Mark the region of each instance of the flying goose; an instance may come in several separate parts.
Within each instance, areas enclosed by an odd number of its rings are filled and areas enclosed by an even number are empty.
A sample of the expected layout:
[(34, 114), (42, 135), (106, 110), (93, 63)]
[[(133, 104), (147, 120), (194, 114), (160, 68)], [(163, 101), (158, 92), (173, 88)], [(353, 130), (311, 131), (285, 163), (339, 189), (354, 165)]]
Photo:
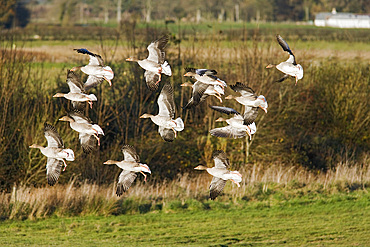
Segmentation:
[(252, 88), (249, 87), (242, 83), (238, 82), (235, 83), (237, 84), (229, 86), (236, 92), (240, 92), (241, 96), (237, 96), (229, 95), (224, 99), (234, 99), (241, 104), (245, 106), (245, 110), (243, 116), (245, 126), (246, 125), (252, 124), (254, 122), (258, 115), (258, 108), (260, 108), (266, 112), (267, 113), (268, 104), (265, 97), (262, 95), (257, 96)]
[(303, 78), (303, 67), (299, 64), (296, 63), (295, 57), (288, 44), (279, 34), (278, 35), (277, 33), (276, 38), (278, 42), (283, 49), (285, 51), (289, 53), (289, 58), (284, 62), (282, 62), (277, 65), (270, 64), (265, 68), (271, 68), (276, 67), (277, 69), (285, 74), (281, 79), (277, 80), (277, 82), (281, 82), (285, 80), (289, 76), (295, 77), (296, 81), (295, 85), (297, 85), (298, 80)]
[(210, 130), (210, 134), (217, 137), (232, 138), (236, 139), (237, 138), (241, 138), (247, 135), (248, 134), (251, 140), (252, 133), (253, 135), (256, 131), (256, 126), (254, 122), (253, 122), (249, 124), (244, 124), (245, 120), (241, 114), (232, 108), (219, 106), (210, 106), (211, 109), (228, 114), (234, 114), (234, 117), (227, 119), (225, 119), (221, 117), (216, 120), (216, 122), (226, 121), (228, 124), (228, 126), (217, 128)]
[(224, 94), (224, 90), (221, 86), (217, 85), (212, 85), (203, 83), (199, 81), (197, 81), (193, 84), (189, 83), (184, 83), (180, 85), (183, 86), (189, 86), (193, 87), (192, 96), (188, 102), (184, 107), (181, 108), (186, 109), (188, 109), (196, 106), (202, 102), (209, 96), (214, 96), (222, 103), (222, 95)]
[(137, 62), (145, 71), (144, 75), (148, 88), (152, 91), (156, 91), (158, 88), (158, 84), (161, 80), (161, 75), (162, 73), (170, 77), (172, 74), (171, 68), (167, 61), (165, 61), (165, 54), (164, 49), (168, 42), (169, 37), (166, 35), (161, 38), (155, 41), (151, 42), (147, 48), (149, 53), (148, 58), (140, 60), (136, 58), (132, 57), (126, 59), (126, 61), (130, 61)]
[(115, 164), (123, 170), (120, 175), (118, 181), (116, 193), (117, 196), (120, 196), (129, 189), (135, 179), (138, 175), (135, 173), (140, 172), (144, 177), (145, 182), (147, 176), (144, 172), (151, 174), (151, 172), (148, 165), (140, 163), (140, 159), (134, 147), (130, 145), (124, 145), (121, 150), (124, 156), (124, 160), (120, 161), (109, 160), (103, 163), (108, 165)]
[(28, 148), (38, 148), (41, 152), (41, 153), (47, 157), (46, 174), (47, 180), (49, 185), (52, 186), (56, 183), (60, 175), (62, 166), (64, 165), (63, 171), (65, 170), (67, 165), (64, 159), (68, 161), (74, 161), (75, 158), (73, 150), (69, 149), (65, 149), (63, 141), (54, 126), (44, 122), (44, 135), (48, 143), (47, 148), (37, 144), (33, 144)]
[(75, 71), (79, 69), (84, 73), (88, 75), (88, 78), (85, 84), (85, 90), (87, 90), (99, 84), (104, 80), (108, 82), (110, 86), (112, 85), (111, 80), (112, 80), (114, 76), (114, 72), (113, 71), (109, 66), (105, 66), (103, 60), (101, 56), (93, 53), (84, 48), (79, 48), (81, 49), (73, 49), (79, 53), (89, 55), (90, 59), (88, 64), (84, 66), (78, 66), (71, 69), (73, 71)]
[(75, 108), (79, 109), (83, 106), (81, 106), (81, 102), (87, 102), (90, 106), (91, 109), (92, 107), (93, 101), (97, 101), (97, 97), (93, 94), (86, 94), (84, 87), (84, 85), (80, 80), (76, 74), (71, 70), (69, 70), (67, 74), (67, 79), (66, 81), (69, 87), (70, 91), (70, 92), (66, 94), (64, 93), (57, 93), (52, 97), (63, 97), (67, 99), (72, 101), (72, 106)]
[(181, 131), (184, 129), (184, 125), (183, 120), (179, 117), (176, 119), (174, 119), (175, 115), (175, 106), (173, 93), (173, 89), (169, 82), (165, 82), (157, 101), (159, 108), (159, 113), (156, 115), (148, 114), (144, 114), (139, 118), (150, 118), (155, 124), (159, 126), (158, 132), (164, 140), (168, 142), (172, 142), (177, 136), (177, 131)]
[(216, 76), (217, 72), (216, 70), (202, 69), (189, 68), (185, 68), (186, 72), (184, 75), (185, 76), (191, 77), (196, 80), (206, 84), (213, 85), (217, 85), (224, 89), (224, 87), (227, 87), (227, 84), (222, 80)]
[(59, 119), (61, 121), (68, 121), (71, 128), (79, 133), (79, 140), (83, 149), (84, 153), (89, 153), (96, 148), (95, 138), (98, 142), (98, 146), (100, 146), (100, 140), (98, 136), (99, 134), (104, 135), (104, 133), (100, 126), (96, 124), (92, 124), (92, 121), (88, 117), (84, 116), (82, 112), (76, 109), (68, 113), (68, 115), (64, 116)]
[(199, 165), (193, 169), (200, 170), (206, 170), (209, 174), (213, 176), (210, 186), (210, 197), (212, 201), (221, 193), (224, 188), (226, 184), (227, 180), (229, 180), (236, 184), (239, 188), (242, 180), (242, 175), (237, 171), (230, 171), (227, 169), (230, 165), (229, 159), (227, 157), (224, 151), (218, 150), (213, 153), (213, 159), (215, 163), (215, 166), (211, 168), (201, 165)]

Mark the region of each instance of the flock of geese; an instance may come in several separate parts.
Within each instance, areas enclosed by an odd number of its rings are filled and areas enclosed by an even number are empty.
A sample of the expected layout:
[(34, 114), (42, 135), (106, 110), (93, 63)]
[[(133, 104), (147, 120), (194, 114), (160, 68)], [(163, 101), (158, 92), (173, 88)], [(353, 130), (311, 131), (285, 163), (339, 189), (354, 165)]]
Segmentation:
[[(82, 111), (87, 103), (92, 109), (93, 101), (97, 101), (97, 97), (93, 94), (88, 94), (88, 91), (106, 81), (111, 85), (114, 74), (111, 68), (105, 65), (101, 56), (82, 48), (83, 49), (74, 49), (79, 53), (89, 55), (90, 59), (88, 65), (75, 67), (68, 71), (66, 80), (70, 91), (66, 93), (57, 93), (52, 97), (63, 97), (71, 101), (73, 110), (58, 120), (69, 122), (71, 128), (79, 133), (79, 140), (84, 152), (89, 153), (97, 149), (100, 144), (99, 135), (104, 135), (102, 128), (98, 125), (93, 123)], [(158, 90), (159, 86), (163, 85), (157, 100), (159, 111), (157, 115), (145, 113), (139, 118), (150, 118), (152, 122), (158, 126), (158, 132), (164, 141), (173, 142), (177, 136), (177, 132), (184, 130), (184, 123), (180, 116), (175, 119), (175, 106), (173, 88), (168, 81), (161, 83), (163, 74), (167, 76), (172, 76), (171, 66), (165, 59), (165, 48), (169, 39), (167, 35), (150, 43), (147, 48), (149, 53), (148, 57), (142, 60), (132, 57), (125, 59), (136, 63), (145, 70), (144, 77), (148, 88), (152, 91)], [(220, 117), (216, 121), (225, 121), (229, 125), (210, 130), (211, 135), (223, 138), (240, 138), (253, 135), (257, 130), (255, 122), (260, 107), (266, 114), (268, 106), (266, 99), (263, 95), (257, 96), (253, 89), (238, 81), (234, 85), (230, 85), (231, 89), (241, 96), (228, 95), (225, 99), (233, 99), (245, 107), (242, 114), (232, 108), (223, 106), (210, 106), (213, 110), (227, 114), (233, 114), (233, 117), (227, 119)], [(31, 145), (30, 148), (38, 148), (47, 158), (46, 172), (48, 184), (52, 186), (57, 182), (63, 167), (63, 172), (67, 165), (65, 160), (74, 162), (75, 156), (73, 150), (65, 147), (62, 139), (54, 126), (44, 123), (44, 135), (47, 141), (47, 147), (35, 144)], [(215, 70), (205, 69), (185, 68), (186, 72), (184, 76), (190, 77), (195, 80), (194, 84), (186, 83), (180, 85), (192, 87), (192, 95), (183, 109), (190, 109), (197, 106), (209, 96), (214, 96), (222, 103), (226, 82), (218, 78)], [(129, 145), (124, 145), (121, 150), (124, 157), (122, 161), (109, 160), (103, 163), (107, 165), (115, 164), (122, 169), (118, 179), (116, 193), (119, 197), (130, 188), (138, 173), (142, 173), (146, 182), (147, 173), (151, 174), (151, 170), (147, 164), (140, 163), (140, 158), (133, 146)], [(193, 169), (206, 170), (213, 178), (210, 185), (210, 197), (213, 201), (222, 191), (227, 181), (231, 181), (239, 187), (243, 176), (237, 171), (228, 170), (230, 163), (225, 152), (221, 150), (215, 150), (212, 157), (216, 166), (210, 168), (200, 165)], [(283, 77), (276, 81), (281, 82), (290, 76), (295, 77), (296, 82), (303, 77), (303, 69), (301, 65), (297, 64), (293, 53), (286, 42), (281, 36), (277, 35), (277, 40), (283, 50), (289, 53), (289, 59), (276, 65), (269, 64), (266, 68), (276, 67), (280, 71), (284, 73)], [(75, 72), (79, 70), (88, 75), (86, 82), (82, 82)]]

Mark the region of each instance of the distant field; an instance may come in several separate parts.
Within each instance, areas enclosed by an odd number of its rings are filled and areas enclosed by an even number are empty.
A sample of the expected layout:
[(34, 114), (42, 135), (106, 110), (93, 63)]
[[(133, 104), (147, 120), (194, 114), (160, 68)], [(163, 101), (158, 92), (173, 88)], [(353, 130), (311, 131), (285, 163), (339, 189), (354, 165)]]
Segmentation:
[(0, 224), (0, 246), (34, 245), (43, 246), (184, 246), (318, 246), (368, 246), (368, 241), (370, 225), (370, 202), (368, 194), (359, 195), (349, 194), (345, 196), (334, 195), (324, 199), (310, 202), (306, 201), (294, 200), (275, 205), (256, 202), (240, 202), (236, 204), (209, 202), (210, 210), (191, 207), (184, 209), (173, 206), (167, 213), (156, 211), (152, 213), (103, 217), (93, 217), (54, 218), (32, 221), (5, 221)]

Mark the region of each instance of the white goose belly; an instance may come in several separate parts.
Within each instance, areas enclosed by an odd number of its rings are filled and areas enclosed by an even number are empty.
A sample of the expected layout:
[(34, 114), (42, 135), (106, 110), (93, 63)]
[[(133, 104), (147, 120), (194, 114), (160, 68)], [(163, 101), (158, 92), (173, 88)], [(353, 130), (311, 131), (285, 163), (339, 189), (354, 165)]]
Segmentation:
[(70, 122), (70, 127), (74, 130), (80, 133), (92, 134), (96, 134), (96, 130), (95, 132), (92, 128), (92, 125), (88, 123), (82, 123), (72, 122), (71, 124)]
[(148, 71), (149, 71), (160, 74), (161, 67), (158, 63), (148, 60), (140, 60), (142, 61), (138, 61), (138, 64), (144, 69)]

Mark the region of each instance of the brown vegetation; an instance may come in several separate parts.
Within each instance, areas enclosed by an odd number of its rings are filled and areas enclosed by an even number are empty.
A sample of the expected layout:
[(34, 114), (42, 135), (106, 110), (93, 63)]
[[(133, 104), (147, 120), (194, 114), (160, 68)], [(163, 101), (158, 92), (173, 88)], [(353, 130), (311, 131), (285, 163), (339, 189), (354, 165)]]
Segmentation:
[[(156, 99), (158, 94), (149, 92), (143, 81), (143, 70), (137, 65), (124, 62), (124, 58), (134, 55), (147, 56), (146, 45), (155, 37), (159, 36), (162, 30), (152, 29), (141, 30), (128, 25), (118, 33), (116, 41), (102, 39), (94, 46), (115, 72), (112, 88), (105, 83), (93, 91), (99, 99), (92, 109), (86, 112), (92, 120), (102, 126), (106, 134), (99, 151), (91, 155), (85, 155), (79, 145), (77, 134), (66, 125), (56, 120), (66, 113), (70, 107), (66, 100), (52, 98), (53, 93), (69, 91), (65, 82), (67, 68), (87, 62), (86, 56), (66, 52), (69, 61), (67, 65), (50, 63), (40, 50), (31, 51), (15, 46), (14, 36), (2, 36), (0, 77), (1, 81), (0, 94), (0, 138), (0, 174), (1, 188), (10, 193), (14, 184), (20, 185), (26, 191), (29, 185), (46, 189), (45, 168), (46, 159), (40, 153), (28, 148), (29, 144), (46, 142), (42, 134), (43, 123), (47, 121), (55, 125), (67, 146), (75, 151), (76, 158), (61, 175), (59, 183), (67, 184), (73, 176), (75, 183), (90, 186), (104, 185), (97, 189), (104, 191), (105, 186), (116, 180), (119, 169), (102, 165), (105, 160), (121, 158), (120, 148), (126, 143), (136, 147), (143, 162), (147, 163), (153, 172), (151, 186), (155, 197), (165, 185), (180, 183), (185, 180), (194, 181), (201, 179), (192, 169), (199, 163), (212, 164), (211, 155), (215, 149), (224, 149), (234, 167), (247, 174), (263, 164), (266, 170), (259, 170), (268, 178), (280, 184), (278, 179), (267, 177), (271, 164), (285, 176), (294, 176), (284, 181), (322, 179), (326, 176), (332, 177), (331, 173), (348, 165), (347, 169), (354, 169), (359, 173), (368, 174), (369, 127), (368, 103), (369, 65), (361, 60), (352, 60), (348, 63), (335, 58), (317, 60), (309, 52), (295, 49), (295, 40), (284, 36), (297, 56), (297, 61), (304, 66), (305, 76), (295, 87), (293, 81), (289, 79), (282, 83), (273, 82), (282, 75), (277, 70), (265, 70), (266, 64), (284, 61), (287, 57), (272, 37), (260, 35), (258, 28), (251, 37), (247, 32), (242, 40), (237, 36), (215, 32), (200, 38), (185, 32), (178, 36), (173, 35), (166, 56), (172, 67), (173, 76), (168, 79), (174, 88), (178, 115), (184, 119), (185, 129), (172, 144), (163, 142), (157, 132), (157, 128), (151, 122), (138, 119), (143, 112), (157, 112)], [(230, 84), (240, 81), (248, 84), (259, 94), (264, 94), (269, 104), (268, 114), (260, 114), (256, 123), (258, 129), (251, 142), (245, 139), (230, 140), (211, 137), (207, 132), (218, 125), (214, 121), (219, 115), (208, 108), (207, 104), (220, 104), (214, 99), (210, 99), (193, 110), (184, 111), (179, 107), (185, 105), (190, 95), (190, 90), (179, 86), (186, 80), (183, 76), (185, 66), (216, 69), (219, 77)], [(224, 104), (240, 111), (242, 107), (233, 101), (224, 100)], [(253, 184), (254, 178), (246, 175), (244, 181), (248, 184)], [(103, 192), (113, 197), (112, 187)], [(199, 190), (185, 189), (187, 195)], [(50, 57), (53, 52), (48, 48), (46, 52)], [(202, 194), (207, 187), (205, 182), (202, 186)], [(235, 93), (227, 88), (226, 95)], [(198, 186), (196, 182), (190, 182), (189, 186)], [(35, 64), (29, 63), (34, 60), (42, 62)], [(58, 184), (57, 188), (68, 188)], [(148, 191), (143, 184), (142, 190)], [(132, 188), (131, 193), (139, 189)], [(117, 52), (117, 47), (124, 48)]]
[[(166, 211), (171, 210), (166, 205), (176, 200), (184, 202), (190, 199), (196, 199), (203, 203), (208, 200), (208, 188), (211, 178), (208, 174), (199, 174), (193, 177), (186, 173), (172, 180), (166, 180), (160, 183), (153, 181), (146, 183), (141, 179), (132, 186), (129, 191), (120, 198), (115, 195), (115, 189), (116, 183), (102, 186), (87, 181), (79, 182), (75, 179), (64, 185), (59, 184), (53, 187), (47, 186), (38, 187), (18, 186), (14, 185), (10, 193), (1, 192), (0, 199), (1, 219), (31, 219), (48, 217), (53, 215), (58, 216), (89, 215), (112, 215), (126, 213), (141, 213), (151, 211), (162, 210)], [(279, 164), (265, 165), (258, 164), (245, 166), (241, 170), (243, 181), (240, 188), (229, 183), (217, 201), (227, 202), (231, 200), (235, 202), (246, 200), (251, 201), (257, 200), (269, 203), (277, 203), (274, 195), (283, 200), (306, 197), (314, 198), (320, 195), (336, 193), (345, 193), (355, 190), (368, 188), (370, 181), (369, 159), (363, 161), (364, 165), (351, 165), (347, 163), (340, 163), (333, 169), (325, 173), (310, 171), (301, 167), (287, 167)], [(146, 210), (142, 211), (144, 206)]]

